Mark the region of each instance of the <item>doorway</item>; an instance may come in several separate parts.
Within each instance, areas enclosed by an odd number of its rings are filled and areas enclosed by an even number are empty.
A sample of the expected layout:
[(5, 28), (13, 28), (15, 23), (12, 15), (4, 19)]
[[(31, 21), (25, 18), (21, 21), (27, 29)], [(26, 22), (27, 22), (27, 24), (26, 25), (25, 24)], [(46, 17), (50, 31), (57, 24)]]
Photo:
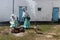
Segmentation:
[(26, 9), (28, 8), (25, 6), (19, 6), (19, 20), (20, 22), (24, 22), (24, 18), (22, 17), (23, 13), (23, 8), (27, 8)]
[(53, 9), (52, 18), (53, 22), (58, 22), (59, 16), (59, 7), (54, 7)]

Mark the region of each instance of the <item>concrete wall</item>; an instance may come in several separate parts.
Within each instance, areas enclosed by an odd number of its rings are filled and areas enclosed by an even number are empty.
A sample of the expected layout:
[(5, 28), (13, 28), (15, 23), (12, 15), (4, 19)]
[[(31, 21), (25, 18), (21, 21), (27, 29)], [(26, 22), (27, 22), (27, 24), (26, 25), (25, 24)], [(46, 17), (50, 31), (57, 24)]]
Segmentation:
[[(53, 7), (59, 7), (60, 8), (60, 0), (39, 0), (37, 1), (37, 0), (30, 0), (29, 2), (28, 0), (15, 0), (15, 2), (14, 2), (14, 12), (19, 17), (19, 6), (28, 6), (28, 11), (32, 21), (51, 21), (52, 18), (52, 9), (53, 9)], [(10, 20), (10, 16), (12, 14), (12, 10), (13, 10), (13, 0), (0, 0), (0, 4), (1, 6), (0, 6), (0, 22), (2, 22), (2, 21), (9, 21)], [(39, 11), (37, 10), (38, 7), (41, 7), (41, 11)], [(59, 11), (59, 18), (60, 18), (60, 11)], [(30, 3), (31, 3), (31, 4)], [(59, 10), (60, 10), (60, 9)]]
[[(51, 21), (52, 19), (52, 1), (38, 1), (36, 7), (36, 17), (37, 19), (35, 20), (40, 21)], [(41, 8), (41, 11), (38, 11), (38, 8)]]
[[(60, 1), (58, 0), (37, 0), (39, 1), (35, 0), (30, 0), (36, 2), (36, 6), (35, 4), (31, 2), (31, 4), (27, 2), (29, 2), (30, 1), (22, 0), (15, 0), (15, 14), (18, 15), (19, 15), (19, 6), (28, 6), (28, 11), (32, 21), (52, 21), (52, 11), (53, 7), (59, 7), (60, 9), (60, 3), (59, 5)], [(40, 7), (42, 8), (41, 11), (38, 11), (37, 8)], [(60, 10), (59, 12), (59, 19), (60, 17)], [(31, 6), (32, 4), (33, 6), (33, 7)], [(36, 7), (34, 7), (34, 6), (35, 6)], [(33, 12), (33, 10), (34, 10), (34, 11)]]
[(6, 21), (10, 20), (10, 15), (12, 12), (12, 0), (0, 0), (0, 22)]
[[(52, 1), (36, 1), (36, 0), (27, 1), (27, 0), (15, 0), (15, 2), (16, 4), (15, 4), (15, 14), (18, 14), (19, 15), (19, 6), (28, 6), (28, 11), (31, 18), (31, 21), (51, 21), (52, 18)], [(40, 11), (37, 10), (38, 7), (41, 7), (43, 9)], [(33, 3), (32, 1), (34, 1)], [(29, 3), (29, 2), (31, 2)], [(30, 4), (30, 3), (32, 3)], [(49, 5), (49, 6), (48, 6)]]
[(60, 0), (58, 1), (53, 1), (53, 7), (59, 7), (59, 20), (60, 18)]

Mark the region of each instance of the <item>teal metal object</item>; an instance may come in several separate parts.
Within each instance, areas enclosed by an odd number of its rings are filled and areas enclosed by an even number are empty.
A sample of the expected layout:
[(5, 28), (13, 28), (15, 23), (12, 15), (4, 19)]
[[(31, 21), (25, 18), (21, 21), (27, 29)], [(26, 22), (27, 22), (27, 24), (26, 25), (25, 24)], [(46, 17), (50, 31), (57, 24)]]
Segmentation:
[(24, 23), (23, 27), (26, 28), (30, 28), (30, 17), (25, 17)]
[(53, 9), (53, 13), (52, 16), (53, 22), (58, 22), (59, 10), (59, 8), (58, 7), (54, 7)]

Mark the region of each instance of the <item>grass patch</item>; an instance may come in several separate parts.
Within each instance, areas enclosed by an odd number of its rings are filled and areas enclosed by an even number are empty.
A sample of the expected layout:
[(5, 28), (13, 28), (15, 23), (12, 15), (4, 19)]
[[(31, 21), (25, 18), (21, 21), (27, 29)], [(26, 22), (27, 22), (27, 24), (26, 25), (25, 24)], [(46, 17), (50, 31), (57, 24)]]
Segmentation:
[[(29, 32), (31, 30), (28, 30), (28, 34), (22, 37), (16, 37), (11, 34), (6, 35), (4, 34), (0, 34), (0, 40), (35, 40), (35, 34), (32, 32), (33, 33)], [(0, 31), (2, 31), (7, 28), (8, 30), (9, 26), (0, 26)]]
[(40, 25), (40, 28), (42, 32), (47, 32), (55, 25)]
[(0, 31), (1, 31), (7, 28), (8, 30), (9, 28), (9, 26), (0, 26)]
[[(15, 37), (11, 34), (7, 35), (0, 34), (0, 40), (35, 40), (36, 38), (36, 34), (33, 34), (35, 33), (31, 31), (33, 30), (27, 30), (32, 32), (28, 32), (28, 34), (22, 37)], [(50, 30), (52, 26), (53, 27), (55, 25), (39, 25), (39, 30), (40, 28), (42, 32), (46, 32)], [(0, 26), (0, 31), (4, 30), (5, 28), (9, 28), (9, 26)], [(32, 25), (31, 24), (31, 26), (32, 26)]]

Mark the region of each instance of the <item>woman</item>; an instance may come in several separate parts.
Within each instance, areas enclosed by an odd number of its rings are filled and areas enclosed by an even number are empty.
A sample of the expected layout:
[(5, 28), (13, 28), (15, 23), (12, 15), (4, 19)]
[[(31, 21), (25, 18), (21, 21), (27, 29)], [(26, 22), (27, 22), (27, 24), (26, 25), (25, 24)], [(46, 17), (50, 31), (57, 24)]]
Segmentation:
[(24, 19), (24, 26), (23, 24), (24, 28), (29, 28), (30, 26), (30, 17), (28, 13), (26, 8), (24, 8), (23, 11), (23, 15), (22, 16)]

